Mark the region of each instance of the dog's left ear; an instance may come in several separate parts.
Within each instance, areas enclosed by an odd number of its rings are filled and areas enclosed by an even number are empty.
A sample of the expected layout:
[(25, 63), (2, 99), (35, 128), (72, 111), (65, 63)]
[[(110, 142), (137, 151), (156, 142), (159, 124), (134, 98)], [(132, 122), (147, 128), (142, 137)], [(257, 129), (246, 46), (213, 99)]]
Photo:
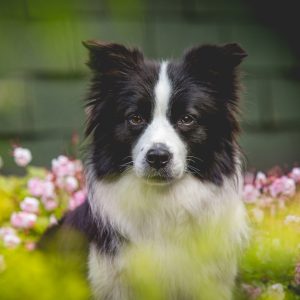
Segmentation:
[(131, 49), (120, 44), (114, 43), (107, 43), (95, 40), (90, 40), (88, 41), (82, 41), (83, 45), (89, 50), (89, 60), (87, 64), (93, 71), (98, 72), (104, 74), (117, 74), (126, 73), (131, 70), (135, 70), (140, 62), (143, 61), (143, 54), (139, 50), (135, 48)]
[(183, 59), (184, 63), (188, 68), (194, 75), (211, 75), (209, 76), (217, 75), (216, 76), (233, 72), (236, 67), (240, 64), (247, 55), (245, 51), (239, 44), (235, 43), (231, 43), (220, 46), (216, 45), (205, 45), (192, 48), (187, 51), (184, 55)]

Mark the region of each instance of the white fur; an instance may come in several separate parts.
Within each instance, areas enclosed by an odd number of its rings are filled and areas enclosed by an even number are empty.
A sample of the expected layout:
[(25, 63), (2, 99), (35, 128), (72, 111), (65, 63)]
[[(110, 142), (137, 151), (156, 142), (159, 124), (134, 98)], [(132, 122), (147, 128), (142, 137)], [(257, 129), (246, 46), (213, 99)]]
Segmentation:
[[(225, 178), (222, 188), (210, 183), (202, 182), (191, 175), (186, 175), (180, 180), (168, 186), (152, 186), (137, 178), (134, 172), (128, 172), (118, 180), (113, 182), (102, 181), (96, 182), (93, 187), (93, 196), (90, 201), (94, 217), (100, 216), (127, 237), (132, 244), (133, 249), (141, 249), (148, 246), (161, 249), (157, 252), (163, 257), (165, 252), (172, 256), (177, 250), (184, 254), (183, 247), (186, 234), (194, 229), (202, 243), (207, 245), (214, 240), (217, 231), (221, 234), (217, 236), (222, 254), (216, 255), (213, 250), (210, 258), (214, 263), (207, 266), (203, 260), (196, 271), (199, 276), (205, 276), (208, 271), (216, 278), (216, 285), (229, 281), (226, 285), (227, 289), (225, 299), (230, 299), (230, 293), (236, 273), (236, 265), (237, 251), (242, 246), (247, 233), (247, 227), (244, 207), (240, 198), (242, 179), (238, 172), (237, 177)], [(131, 267), (124, 265), (124, 252), (112, 260), (100, 254), (93, 245), (90, 250), (89, 271), (90, 280), (97, 299), (99, 299), (99, 293), (108, 290), (113, 286), (117, 289), (112, 292), (119, 294), (110, 299), (128, 299), (128, 295), (125, 291), (120, 292), (121, 287), (119, 273)], [(188, 256), (195, 263), (197, 256)], [(172, 263), (177, 264), (177, 255)]]
[(162, 62), (160, 69), (159, 78), (154, 90), (155, 94), (155, 104), (152, 122), (148, 126), (144, 133), (139, 139), (133, 150), (133, 156), (134, 170), (139, 177), (147, 177), (147, 169), (146, 154), (156, 143), (161, 143), (166, 145), (172, 155), (172, 158), (169, 164), (169, 168), (172, 178), (178, 178), (183, 175), (186, 165), (186, 157), (187, 153), (185, 145), (178, 135), (173, 127), (170, 123), (167, 117), (167, 113), (172, 89), (167, 73), (168, 62)]

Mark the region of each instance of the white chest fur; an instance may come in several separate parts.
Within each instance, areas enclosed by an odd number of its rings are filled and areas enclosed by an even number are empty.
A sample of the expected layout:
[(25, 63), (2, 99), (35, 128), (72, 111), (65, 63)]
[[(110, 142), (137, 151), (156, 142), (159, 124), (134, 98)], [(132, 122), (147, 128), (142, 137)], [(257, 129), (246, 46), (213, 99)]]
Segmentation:
[[(247, 225), (245, 211), (240, 196), (242, 180), (240, 175), (224, 179), (224, 184), (220, 187), (210, 183), (202, 182), (191, 175), (187, 175), (179, 181), (167, 186), (155, 186), (145, 183), (130, 172), (121, 177), (117, 182), (100, 181), (96, 182), (90, 180), (89, 185), (91, 209), (95, 218), (100, 217), (122, 233), (130, 242), (130, 246), (122, 251), (113, 259), (100, 254), (95, 246), (91, 244), (89, 259), (89, 276), (94, 294), (96, 299), (102, 299), (100, 295), (104, 295), (109, 299), (132, 299), (125, 287), (128, 283), (123, 275), (135, 276), (138, 272), (152, 272), (159, 285), (163, 281), (164, 288), (169, 289), (171, 294), (177, 290), (185, 294), (190, 293), (191, 299), (200, 299), (197, 295), (201, 294), (201, 299), (230, 299), (231, 291), (236, 273), (237, 255), (247, 236)], [(145, 257), (146, 253), (147, 265), (151, 265), (152, 270), (139, 270), (139, 257)], [(130, 279), (130, 285), (139, 282)]]

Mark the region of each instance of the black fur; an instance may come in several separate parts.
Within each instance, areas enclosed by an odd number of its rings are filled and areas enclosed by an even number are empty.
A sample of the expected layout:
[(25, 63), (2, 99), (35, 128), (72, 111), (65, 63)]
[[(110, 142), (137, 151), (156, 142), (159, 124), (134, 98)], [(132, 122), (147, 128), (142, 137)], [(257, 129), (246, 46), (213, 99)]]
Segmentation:
[[(170, 62), (168, 66), (168, 73), (173, 86), (173, 93), (169, 110), (169, 118), (179, 134), (187, 143), (189, 150), (189, 156), (188, 171), (200, 179), (210, 181), (216, 184), (222, 184), (222, 175), (231, 175), (234, 170), (234, 158), (237, 147), (236, 136), (239, 131), (239, 126), (237, 121), (239, 84), (237, 67), (246, 56), (244, 51), (238, 44), (228, 44), (223, 46), (207, 45), (196, 47), (187, 51), (179, 61)], [(90, 52), (90, 59), (88, 64), (93, 72), (93, 77), (87, 104), (88, 115), (87, 134), (92, 136), (92, 154), (91, 161), (97, 176), (101, 178), (110, 175), (119, 175), (130, 164), (132, 147), (146, 126), (131, 128), (126, 121), (127, 116), (133, 112), (138, 112), (147, 121), (151, 119), (153, 108), (153, 89), (158, 77), (159, 68), (156, 62), (145, 60), (141, 52), (135, 49), (129, 49), (117, 44), (103, 44), (93, 41), (85, 43)], [(187, 131), (175, 126), (178, 119), (187, 112), (193, 114), (197, 120), (197, 124)]]

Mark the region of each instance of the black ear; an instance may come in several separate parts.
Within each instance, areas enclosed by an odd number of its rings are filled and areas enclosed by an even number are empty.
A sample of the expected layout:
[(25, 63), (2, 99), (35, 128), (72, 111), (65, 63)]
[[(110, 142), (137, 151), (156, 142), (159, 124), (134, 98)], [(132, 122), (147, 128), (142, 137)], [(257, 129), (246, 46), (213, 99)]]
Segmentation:
[(228, 74), (228, 72), (232, 72), (243, 60), (248, 54), (243, 50), (239, 44), (235, 43), (231, 43), (220, 46), (216, 45), (205, 45), (192, 48), (188, 50), (185, 54), (183, 58), (184, 63), (189, 69), (192, 73), (199, 74), (207, 74), (214, 75)]
[(97, 71), (103, 73), (117, 74), (121, 72), (127, 72), (131, 70), (135, 70), (140, 62), (143, 61), (143, 54), (139, 50), (135, 49), (130, 49), (120, 44), (114, 43), (105, 43), (100, 41), (94, 40), (90, 40), (88, 41), (82, 41), (83, 45), (89, 50), (89, 60), (87, 64), (92, 70)]

